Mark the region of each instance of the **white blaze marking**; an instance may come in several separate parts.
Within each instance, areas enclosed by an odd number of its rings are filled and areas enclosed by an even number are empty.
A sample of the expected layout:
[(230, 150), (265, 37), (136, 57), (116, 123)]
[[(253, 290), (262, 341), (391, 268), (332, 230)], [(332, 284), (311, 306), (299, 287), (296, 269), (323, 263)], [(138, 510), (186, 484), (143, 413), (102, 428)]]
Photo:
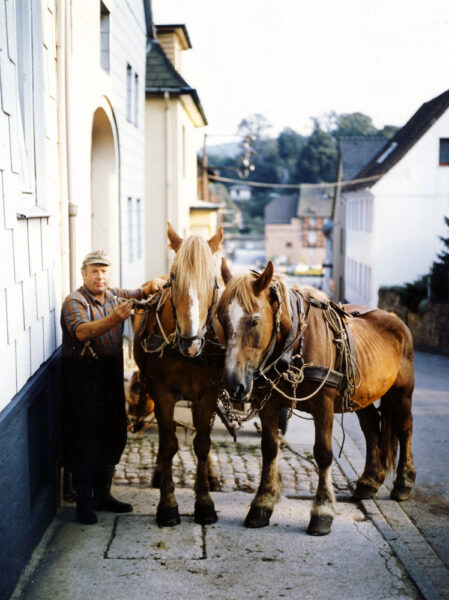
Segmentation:
[(189, 293), (191, 301), (191, 308), (190, 312), (191, 322), (191, 335), (197, 335), (199, 332), (199, 304), (198, 293), (196, 293), (192, 286), (190, 286)]
[(236, 364), (236, 357), (238, 349), (236, 342), (236, 337), (240, 330), (240, 324), (242, 319), (244, 315), (244, 311), (237, 301), (238, 300), (233, 300), (229, 306), (229, 316), (231, 328), (231, 337), (228, 343), (231, 350), (229, 354), (228, 370), (234, 371)]

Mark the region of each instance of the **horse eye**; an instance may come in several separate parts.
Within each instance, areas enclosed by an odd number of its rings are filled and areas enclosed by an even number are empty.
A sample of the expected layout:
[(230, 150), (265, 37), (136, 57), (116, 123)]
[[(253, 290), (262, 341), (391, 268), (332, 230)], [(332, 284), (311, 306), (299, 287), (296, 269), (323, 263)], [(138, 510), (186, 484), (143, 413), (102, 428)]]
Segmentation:
[(251, 318), (250, 319), (248, 323), (249, 327), (254, 327), (259, 324), (260, 318), (261, 317), (256, 316)]

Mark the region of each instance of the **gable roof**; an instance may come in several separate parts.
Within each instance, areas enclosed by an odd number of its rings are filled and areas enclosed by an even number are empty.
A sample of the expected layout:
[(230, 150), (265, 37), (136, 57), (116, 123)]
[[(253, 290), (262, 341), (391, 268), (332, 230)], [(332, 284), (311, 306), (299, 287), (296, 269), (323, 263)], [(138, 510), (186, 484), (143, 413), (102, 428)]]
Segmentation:
[(264, 211), (265, 215), (265, 224), (290, 224), (292, 218), (297, 217), (298, 195), (280, 195), (267, 204)]
[(146, 70), (145, 89), (147, 95), (160, 95), (167, 91), (173, 95), (189, 95), (192, 99), (205, 124), (207, 124), (207, 120), (197, 92), (197, 91), (188, 84), (175, 68), (165, 53), (157, 39), (151, 39), (148, 47), (146, 61)]
[(393, 137), (384, 147), (380, 149), (372, 159), (356, 174), (356, 178), (376, 177), (376, 179), (356, 185), (352, 185), (349, 189), (356, 189), (362, 187), (371, 187), (394, 166), (399, 162), (402, 158), (411, 148), (427, 131), (449, 107), (449, 89), (443, 93), (431, 100), (423, 104), (419, 109), (411, 118)]
[(328, 191), (318, 188), (301, 188), (297, 213), (298, 218), (313, 217), (319, 217), (330, 218), (332, 213), (333, 199)]
[(353, 179), (358, 172), (369, 162), (388, 141), (387, 137), (381, 136), (344, 136), (339, 138), (339, 147), (341, 163), (341, 181), (347, 181)]

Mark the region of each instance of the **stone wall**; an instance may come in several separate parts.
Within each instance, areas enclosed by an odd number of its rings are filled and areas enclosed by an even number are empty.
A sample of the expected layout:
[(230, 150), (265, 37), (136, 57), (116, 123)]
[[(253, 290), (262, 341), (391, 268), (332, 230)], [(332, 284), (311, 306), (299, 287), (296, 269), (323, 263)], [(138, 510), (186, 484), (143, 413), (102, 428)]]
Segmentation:
[(379, 291), (379, 308), (396, 313), (407, 325), (410, 329), (414, 339), (415, 347), (419, 347), (438, 352), (449, 354), (449, 304), (437, 304), (426, 301), (421, 303), (418, 313), (412, 312), (401, 303), (400, 297), (398, 292), (391, 288), (381, 288)]

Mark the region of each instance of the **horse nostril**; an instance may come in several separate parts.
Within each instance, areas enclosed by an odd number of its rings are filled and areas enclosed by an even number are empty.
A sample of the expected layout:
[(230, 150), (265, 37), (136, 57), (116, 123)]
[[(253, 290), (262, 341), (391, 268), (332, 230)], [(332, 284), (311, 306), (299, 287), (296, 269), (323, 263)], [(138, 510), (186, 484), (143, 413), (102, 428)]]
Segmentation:
[(245, 397), (246, 393), (246, 392), (245, 388), (243, 384), (238, 384), (236, 391), (236, 397), (241, 400), (242, 399)]

